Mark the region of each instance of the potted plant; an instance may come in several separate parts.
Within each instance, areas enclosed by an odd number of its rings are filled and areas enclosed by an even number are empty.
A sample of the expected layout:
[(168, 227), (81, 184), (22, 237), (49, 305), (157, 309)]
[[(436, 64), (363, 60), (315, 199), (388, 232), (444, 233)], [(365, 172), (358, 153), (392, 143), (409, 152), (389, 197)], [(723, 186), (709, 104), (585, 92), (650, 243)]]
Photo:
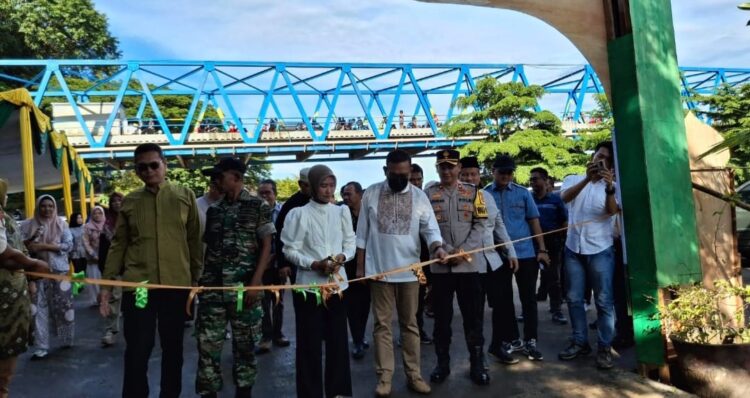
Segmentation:
[[(712, 289), (699, 284), (670, 288), (673, 299), (665, 305), (661, 306), (659, 316), (666, 334), (673, 344), (677, 356), (675, 382), (684, 381), (684, 387), (701, 396), (710, 397), (750, 397), (750, 329), (745, 322), (745, 313), (750, 307), (750, 286), (744, 287), (733, 286), (727, 281), (722, 280), (714, 283)], [(738, 303), (730, 309), (726, 303)]]

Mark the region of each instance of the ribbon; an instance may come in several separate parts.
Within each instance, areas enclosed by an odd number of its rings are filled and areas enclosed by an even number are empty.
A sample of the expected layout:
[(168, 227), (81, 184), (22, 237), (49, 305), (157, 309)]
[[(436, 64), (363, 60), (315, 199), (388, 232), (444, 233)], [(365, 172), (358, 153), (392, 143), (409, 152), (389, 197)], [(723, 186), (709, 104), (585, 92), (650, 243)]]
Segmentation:
[(192, 315), (192, 310), (193, 306), (192, 304), (195, 298), (202, 290), (202, 288), (198, 287), (191, 289), (186, 305), (186, 314), (191, 317)]
[(236, 289), (237, 298), (236, 301), (236, 310), (238, 313), (243, 311), (244, 301), (244, 285), (243, 283), (239, 283)]
[(73, 297), (77, 296), (83, 288), (85, 284), (84, 282), (85, 276), (85, 271), (80, 271), (71, 275), (72, 287), (72, 293)]
[[(139, 287), (136, 287), (135, 292), (135, 306), (140, 309), (144, 309), (148, 303), (148, 289), (143, 286)], [(144, 281), (140, 284), (148, 284), (148, 281)]]

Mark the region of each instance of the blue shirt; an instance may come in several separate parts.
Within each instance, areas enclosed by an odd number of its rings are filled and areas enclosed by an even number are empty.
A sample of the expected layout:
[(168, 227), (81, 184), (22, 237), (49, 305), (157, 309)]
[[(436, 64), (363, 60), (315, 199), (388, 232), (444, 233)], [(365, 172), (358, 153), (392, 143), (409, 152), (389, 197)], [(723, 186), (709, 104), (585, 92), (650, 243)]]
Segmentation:
[[(503, 189), (499, 188), (494, 182), (485, 188), (485, 191), (491, 194), (496, 204), (502, 215), (506, 228), (511, 240), (516, 240), (528, 237), (532, 235), (528, 220), (540, 217), (538, 210), (531, 194), (525, 187), (511, 182), (508, 186)], [(513, 244), (519, 259), (536, 257), (536, 254), (533, 243), (533, 239), (527, 239), (520, 242), (516, 242)]]
[(568, 217), (567, 209), (560, 196), (554, 193), (549, 193), (540, 199), (532, 195), (540, 215), (539, 220), (543, 232), (546, 232), (562, 228), (563, 224), (567, 223)]

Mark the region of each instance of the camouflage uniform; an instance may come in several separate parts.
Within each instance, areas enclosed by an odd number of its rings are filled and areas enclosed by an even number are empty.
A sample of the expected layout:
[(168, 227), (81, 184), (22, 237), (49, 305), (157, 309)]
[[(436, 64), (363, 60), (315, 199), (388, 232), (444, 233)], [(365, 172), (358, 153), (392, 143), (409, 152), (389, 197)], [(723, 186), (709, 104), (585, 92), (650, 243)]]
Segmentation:
[[(260, 239), (276, 233), (271, 218), (271, 207), (261, 199), (243, 189), (238, 200), (232, 203), (222, 200), (212, 205), (207, 211), (204, 241), (207, 246), (203, 273), (199, 282), (201, 286), (235, 286), (241, 283), (249, 285), (255, 271)], [(254, 347), (261, 337), (261, 321), (263, 313), (260, 299), (240, 313), (236, 311), (237, 292), (233, 291), (209, 291), (201, 294), (197, 312), (196, 328), (199, 356), (199, 363), (196, 381), (196, 393), (207, 394), (222, 390), (221, 357), (227, 322), (231, 323), (234, 362), (233, 367), (233, 378), (237, 387), (250, 387), (254, 384), (257, 371)]]

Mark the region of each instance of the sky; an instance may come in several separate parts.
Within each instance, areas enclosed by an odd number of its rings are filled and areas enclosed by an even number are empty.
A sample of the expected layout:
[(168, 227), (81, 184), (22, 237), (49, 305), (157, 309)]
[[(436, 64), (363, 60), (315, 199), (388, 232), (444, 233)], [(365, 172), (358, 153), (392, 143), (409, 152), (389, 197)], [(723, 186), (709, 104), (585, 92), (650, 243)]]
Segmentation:
[[(352, 62), (584, 64), (585, 60), (577, 49), (562, 35), (544, 22), (517, 12), (481, 7), (426, 3), (409, 0), (217, 0), (209, 2), (194, 0), (179, 1), (169, 0), (94, 0), (95, 7), (109, 18), (111, 34), (118, 37), (124, 60), (162, 60), (166, 59), (203, 60)], [(738, 0), (672, 0), (679, 65), (684, 66), (707, 66), (750, 67), (750, 27), (745, 26), (750, 14), (737, 9)], [(366, 186), (382, 179), (382, 160), (330, 163), (340, 182), (357, 180)], [(291, 163), (273, 165), (272, 178), (294, 177), (301, 167), (311, 166)], [(425, 170), (425, 181), (436, 179), (432, 158), (415, 159)]]

